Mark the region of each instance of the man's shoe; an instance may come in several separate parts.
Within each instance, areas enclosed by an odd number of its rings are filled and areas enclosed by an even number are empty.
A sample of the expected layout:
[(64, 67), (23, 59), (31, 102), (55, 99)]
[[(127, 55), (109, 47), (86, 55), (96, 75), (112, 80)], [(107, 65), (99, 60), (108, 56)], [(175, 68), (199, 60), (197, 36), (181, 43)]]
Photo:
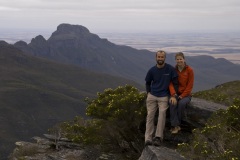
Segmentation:
[(159, 137), (155, 137), (154, 140), (153, 144), (156, 146), (160, 146), (162, 142), (162, 139)]
[(149, 140), (148, 139), (145, 143), (145, 146), (152, 145), (152, 142)]
[(172, 134), (176, 134), (182, 129), (178, 126), (177, 126), (173, 128), (171, 132)]

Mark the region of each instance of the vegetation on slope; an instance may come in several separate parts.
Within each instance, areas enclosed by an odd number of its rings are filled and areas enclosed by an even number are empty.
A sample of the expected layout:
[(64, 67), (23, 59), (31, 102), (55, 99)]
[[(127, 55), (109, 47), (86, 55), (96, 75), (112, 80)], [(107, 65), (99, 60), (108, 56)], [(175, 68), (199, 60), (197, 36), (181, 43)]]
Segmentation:
[(239, 150), (240, 146), (240, 89), (240, 81), (235, 81), (231, 82), (225, 83), (216, 87), (216, 88), (204, 91), (198, 92), (193, 95), (196, 97), (203, 98), (209, 100), (219, 103), (224, 104), (230, 106), (225, 110), (219, 110), (212, 115), (208, 120), (204, 128), (198, 128), (193, 131), (193, 137), (191, 143), (185, 143), (179, 144), (178, 151), (182, 154), (188, 159), (206, 159), (204, 160), (213, 159), (217, 159), (221, 160), (224, 159), (228, 160), (229, 159), (236, 160), (240, 158), (240, 154)]
[(229, 106), (236, 104), (238, 104), (240, 99), (240, 81), (233, 81), (229, 82), (219, 85), (212, 89), (197, 92), (192, 96), (204, 99), (211, 101)]

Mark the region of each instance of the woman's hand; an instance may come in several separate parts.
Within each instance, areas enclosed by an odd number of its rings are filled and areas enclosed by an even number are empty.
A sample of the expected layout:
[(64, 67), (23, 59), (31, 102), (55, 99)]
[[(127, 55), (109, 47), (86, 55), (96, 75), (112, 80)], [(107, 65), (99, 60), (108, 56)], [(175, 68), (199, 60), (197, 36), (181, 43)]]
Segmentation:
[(177, 103), (177, 99), (175, 97), (171, 97), (169, 100), (169, 101), (172, 105), (176, 105)]

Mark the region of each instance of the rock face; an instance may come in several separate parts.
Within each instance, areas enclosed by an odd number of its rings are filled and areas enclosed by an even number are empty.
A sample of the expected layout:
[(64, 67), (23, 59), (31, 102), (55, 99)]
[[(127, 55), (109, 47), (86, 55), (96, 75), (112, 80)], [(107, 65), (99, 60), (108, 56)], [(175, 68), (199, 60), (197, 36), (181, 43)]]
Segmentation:
[(11, 154), (10, 159), (15, 160), (17, 160), (20, 155), (25, 152), (25, 155), (27, 154), (28, 155), (23, 157), (26, 160), (70, 160), (68, 159), (77, 160), (95, 160), (98, 156), (99, 158), (99, 152), (93, 148), (90, 149), (84, 148), (81, 145), (77, 144), (71, 142), (66, 139), (59, 139), (57, 140), (54, 136), (46, 134), (45, 133), (45, 138), (39, 137), (34, 137), (32, 138), (36, 141), (35, 143), (25, 142), (17, 142), (15, 143), (17, 147), (15, 149), (13, 153)]
[(38, 55), (40, 54), (44, 57), (45, 57), (49, 54), (50, 50), (49, 45), (46, 40), (43, 36), (40, 35), (36, 37), (31, 40), (31, 44), (29, 46), (31, 49), (32, 53), (34, 53), (34, 55)]
[[(227, 107), (222, 105), (196, 98), (192, 98), (192, 100), (187, 109), (187, 121), (181, 126), (181, 130), (178, 134), (174, 135), (170, 133), (169, 128), (170, 126), (169, 117), (167, 117), (166, 128), (164, 133), (165, 137), (163, 142), (161, 146), (157, 147), (153, 146), (146, 146), (143, 150), (139, 160), (182, 160), (186, 159), (176, 151), (177, 143), (188, 142), (190, 139), (192, 129), (200, 127), (204, 125), (206, 121), (213, 112), (219, 109), (226, 109)], [(110, 154), (100, 153), (97, 147), (88, 148), (84, 148), (83, 146), (74, 143), (66, 139), (62, 138), (57, 138), (52, 135), (44, 134), (45, 138), (37, 137), (32, 137), (36, 141), (35, 143), (25, 142), (16, 142), (16, 148), (10, 158), (14, 160), (18, 158), (17, 157), (19, 150), (27, 149), (32, 148), (32, 154), (24, 157), (27, 160), (69, 160), (67, 159), (76, 160), (97, 160), (95, 159), (102, 160), (100, 159), (109, 160), (118, 160), (115, 155)]]
[(56, 31), (51, 35), (53, 36), (61, 34), (77, 33), (83, 35), (83, 36), (86, 35), (90, 34), (89, 30), (85, 27), (80, 25), (71, 25), (65, 24), (61, 24), (57, 27), (57, 31)]

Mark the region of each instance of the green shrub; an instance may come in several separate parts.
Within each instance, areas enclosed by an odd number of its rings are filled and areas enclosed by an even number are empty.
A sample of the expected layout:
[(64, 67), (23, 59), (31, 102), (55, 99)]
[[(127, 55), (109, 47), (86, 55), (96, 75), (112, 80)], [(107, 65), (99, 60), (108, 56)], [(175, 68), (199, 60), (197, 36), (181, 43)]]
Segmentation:
[(240, 106), (232, 105), (226, 110), (220, 110), (214, 113), (208, 121), (205, 127), (201, 129), (194, 130), (193, 135), (193, 139), (189, 144), (185, 143), (179, 144), (178, 151), (188, 159), (202, 159), (206, 160), (209, 159), (230, 160), (235, 160), (239, 159), (240, 155), (239, 149), (240, 147)]
[(66, 122), (64, 128), (65, 134), (69, 138), (76, 142), (81, 143), (87, 145), (98, 145), (103, 151), (125, 153), (124, 156), (130, 158), (137, 158), (141, 154), (144, 144), (143, 146), (144, 141), (143, 136), (139, 129), (139, 126), (143, 119), (145, 119), (146, 113), (146, 108), (145, 104), (146, 94), (138, 91), (135, 87), (128, 85), (124, 86), (120, 86), (115, 89), (107, 89), (102, 93), (98, 93), (96, 99), (85, 98), (88, 105), (86, 109), (86, 114), (93, 118), (89, 120), (85, 120), (80, 117), (76, 117), (72, 122)]

